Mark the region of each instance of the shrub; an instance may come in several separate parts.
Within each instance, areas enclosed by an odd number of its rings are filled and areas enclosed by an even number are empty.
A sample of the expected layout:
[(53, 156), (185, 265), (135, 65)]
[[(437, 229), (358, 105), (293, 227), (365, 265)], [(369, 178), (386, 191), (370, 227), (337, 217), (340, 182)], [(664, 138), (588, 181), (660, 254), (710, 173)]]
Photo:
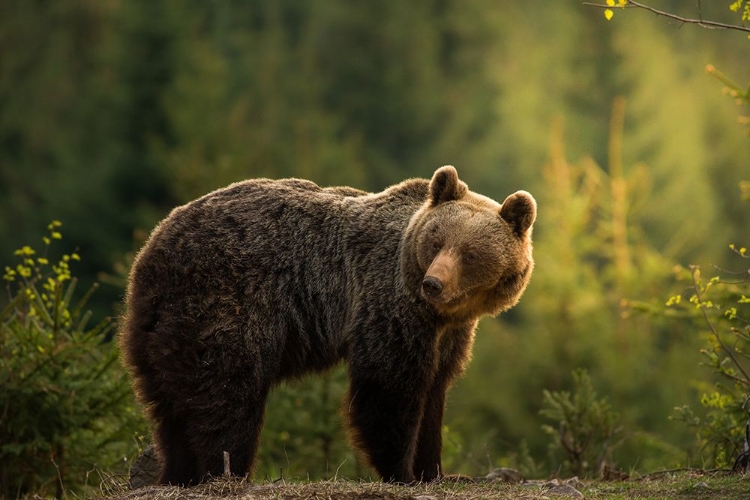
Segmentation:
[(55, 264), (47, 255), (53, 242), (62, 238), (59, 221), (48, 225), (49, 235), (44, 238), (44, 251), (40, 254), (28, 245), (16, 251), (17, 264), (4, 270), (8, 301), (0, 313), (0, 471), (0, 497), (12, 498), (31, 493), (61, 497), (65, 489), (81, 491), (89, 481), (88, 474), (98, 468), (112, 470), (122, 458), (139, 420), (128, 383), (117, 362), (118, 356), (114, 343), (110, 341), (113, 323), (110, 317), (92, 325), (91, 312), (85, 310), (86, 302), (97, 288), (95, 284), (75, 302), (77, 279), (72, 275), (70, 265), (81, 259), (77, 253), (64, 254)]
[[(688, 272), (681, 273), (689, 283), (687, 294), (671, 296), (667, 303), (676, 315), (688, 318), (701, 325), (707, 346), (700, 351), (704, 357), (704, 365), (709, 367), (715, 376), (715, 385), (705, 388), (700, 400), (704, 416), (699, 416), (688, 406), (677, 408), (675, 419), (683, 421), (695, 430), (703, 450), (708, 452), (708, 462), (715, 467), (724, 467), (734, 462), (735, 467), (747, 467), (747, 457), (745, 453), (743, 465), (739, 463), (743, 453), (748, 415), (748, 401), (750, 397), (750, 269), (734, 273), (723, 272), (724, 276), (715, 276), (705, 281), (698, 266), (691, 266)], [(744, 259), (749, 258), (746, 249), (731, 247), (738, 256)]]
[(579, 369), (573, 372), (573, 378), (575, 389), (573, 393), (565, 391), (556, 392), (544, 391), (544, 406), (540, 413), (544, 416), (556, 422), (556, 426), (546, 425), (542, 427), (543, 431), (551, 436), (550, 454), (554, 462), (558, 464), (558, 472), (564, 474), (573, 474), (583, 477), (600, 474), (605, 467), (614, 468), (612, 454), (618, 443), (614, 439), (621, 431), (619, 414), (612, 409), (606, 398), (598, 399), (586, 370)]

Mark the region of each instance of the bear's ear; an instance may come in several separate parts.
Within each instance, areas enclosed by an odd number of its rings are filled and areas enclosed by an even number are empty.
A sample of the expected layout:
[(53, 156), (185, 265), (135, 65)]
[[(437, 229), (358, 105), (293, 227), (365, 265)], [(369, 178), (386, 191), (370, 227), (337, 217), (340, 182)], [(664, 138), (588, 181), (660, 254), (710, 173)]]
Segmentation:
[(459, 180), (456, 169), (453, 166), (447, 165), (440, 168), (434, 173), (429, 186), (429, 192), (431, 205), (437, 205), (441, 203), (460, 199), (467, 193), (468, 189), (467, 185), (463, 182)]
[(515, 233), (519, 236), (523, 236), (529, 229), (535, 221), (537, 209), (536, 201), (531, 194), (525, 191), (518, 191), (505, 199), (500, 210), (499, 215), (513, 227)]

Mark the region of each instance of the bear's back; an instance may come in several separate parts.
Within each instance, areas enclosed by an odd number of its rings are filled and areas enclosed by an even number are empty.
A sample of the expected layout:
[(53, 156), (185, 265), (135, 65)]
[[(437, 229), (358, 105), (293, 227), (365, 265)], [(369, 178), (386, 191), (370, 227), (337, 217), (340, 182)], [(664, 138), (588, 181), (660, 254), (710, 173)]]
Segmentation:
[(128, 291), (129, 309), (126, 328), (134, 337), (161, 327), (174, 340), (188, 346), (197, 336), (205, 339), (214, 336), (223, 342), (242, 345), (242, 340), (229, 331), (237, 328), (238, 321), (259, 321), (290, 336), (288, 341), (276, 342), (290, 352), (279, 353), (279, 359), (296, 361), (280, 368), (281, 376), (297, 375), (295, 365), (315, 370), (325, 368), (345, 355), (347, 324), (353, 302), (364, 301), (377, 290), (392, 290), (397, 284), (399, 243), (411, 216), (422, 203), (427, 188), (422, 183), (408, 181), (376, 194), (345, 187), (321, 188), (312, 182), (295, 179), (277, 180), (260, 179), (240, 182), (208, 194), (174, 210), (154, 231), (134, 264)]

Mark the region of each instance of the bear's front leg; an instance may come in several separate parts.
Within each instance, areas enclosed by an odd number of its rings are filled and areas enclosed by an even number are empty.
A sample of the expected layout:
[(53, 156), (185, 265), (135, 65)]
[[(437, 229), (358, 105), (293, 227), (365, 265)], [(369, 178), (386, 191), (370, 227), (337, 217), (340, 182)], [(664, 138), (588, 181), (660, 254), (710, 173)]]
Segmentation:
[(444, 474), (441, 461), (442, 447), (442, 424), (447, 393), (453, 383), (462, 373), (466, 365), (473, 342), (473, 334), (476, 323), (470, 323), (451, 327), (442, 335), (438, 349), (440, 353), (440, 358), (437, 373), (427, 395), (423, 415), (420, 426), (413, 468), (413, 474), (417, 480), (427, 482), (442, 478)]
[(353, 444), (366, 455), (369, 462), (386, 482), (410, 484), (414, 482), (413, 465), (419, 426), (424, 408), (424, 395), (416, 391), (406, 389), (420, 387), (419, 381), (410, 381), (400, 384), (393, 382), (386, 384), (376, 380), (353, 377), (344, 407), (344, 411), (350, 426)]
[(437, 380), (430, 391), (426, 401), (419, 431), (419, 435), (413, 463), (413, 474), (417, 481), (428, 482), (441, 478), (443, 474), (441, 461), (442, 447), (442, 425), (447, 387), (446, 380)]

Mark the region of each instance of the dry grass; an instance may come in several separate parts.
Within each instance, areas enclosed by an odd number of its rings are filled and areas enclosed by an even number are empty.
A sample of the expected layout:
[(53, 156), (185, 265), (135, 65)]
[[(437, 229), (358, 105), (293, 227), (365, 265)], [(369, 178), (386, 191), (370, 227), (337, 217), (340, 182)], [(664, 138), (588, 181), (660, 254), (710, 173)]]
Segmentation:
[(426, 484), (409, 487), (373, 482), (335, 481), (303, 482), (288, 482), (280, 481), (275, 483), (253, 484), (239, 480), (226, 480), (221, 479), (190, 488), (154, 486), (118, 493), (105, 497), (108, 500), (224, 500), (228, 499), (241, 500), (291, 499), (310, 500), (318, 499), (333, 500), (355, 499), (398, 500), (479, 499), (483, 498), (504, 499), (535, 499), (548, 498), (540, 486), (513, 486), (502, 483), (464, 484)]
[[(110, 500), (263, 500), (277, 499), (322, 500), (366, 499), (379, 500), (443, 500), (447, 499), (468, 500), (489, 499), (508, 500), (512, 499), (529, 500), (573, 498), (567, 495), (565, 488), (555, 488), (555, 482), (533, 481), (515, 485), (499, 482), (448, 482), (407, 487), (374, 482), (338, 481), (279, 481), (272, 483), (252, 483), (238, 479), (218, 479), (208, 483), (189, 488), (153, 486), (127, 491), (122, 483), (117, 487), (112, 481), (99, 498)], [(644, 478), (616, 482), (586, 481), (582, 483), (575, 480), (571, 483), (584, 498), (613, 500), (636, 499), (648, 500), (653, 499), (705, 500), (712, 499), (750, 499), (750, 474), (746, 475), (695, 471), (682, 471), (674, 473), (652, 475)]]

